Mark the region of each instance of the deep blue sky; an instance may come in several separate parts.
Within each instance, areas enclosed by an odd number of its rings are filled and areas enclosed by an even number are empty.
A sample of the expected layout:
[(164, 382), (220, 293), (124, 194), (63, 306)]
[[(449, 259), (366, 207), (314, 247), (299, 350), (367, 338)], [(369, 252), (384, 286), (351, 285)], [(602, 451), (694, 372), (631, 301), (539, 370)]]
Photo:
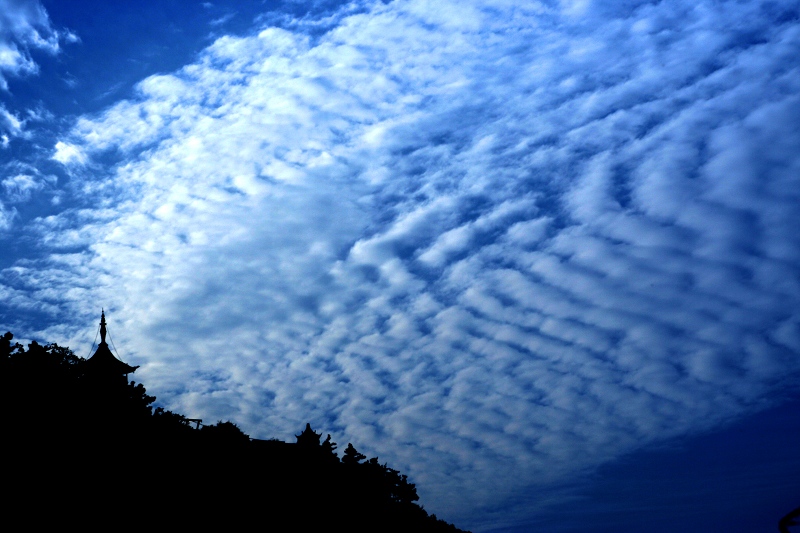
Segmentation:
[(290, 439), (306, 422), (409, 474), (429, 511), (476, 531), (767, 531), (800, 500), (798, 384), (800, 361), (800, 25), (796, 2), (469, 2), (135, 2), (110, 4), (0, 0), (0, 326), (22, 340), (57, 341), (87, 356), (101, 305), (121, 355), (164, 405), (196, 418), (233, 420), (254, 436)]

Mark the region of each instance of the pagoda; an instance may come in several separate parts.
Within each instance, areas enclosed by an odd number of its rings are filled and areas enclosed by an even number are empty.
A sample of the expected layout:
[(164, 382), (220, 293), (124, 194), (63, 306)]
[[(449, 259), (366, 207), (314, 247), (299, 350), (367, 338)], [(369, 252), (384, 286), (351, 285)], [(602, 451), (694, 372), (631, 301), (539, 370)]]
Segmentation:
[(103, 309), (101, 313), (100, 331), (101, 341), (95, 353), (86, 361), (85, 366), (87, 372), (99, 376), (106, 376), (111, 377), (124, 375), (127, 382), (127, 375), (134, 372), (139, 366), (131, 366), (125, 363), (113, 355), (106, 341), (106, 323)]
[(307, 423), (305, 430), (300, 435), (296, 435), (297, 443), (296, 443), (299, 447), (306, 448), (316, 448), (320, 446), (321, 433), (318, 434), (311, 429), (310, 423)]

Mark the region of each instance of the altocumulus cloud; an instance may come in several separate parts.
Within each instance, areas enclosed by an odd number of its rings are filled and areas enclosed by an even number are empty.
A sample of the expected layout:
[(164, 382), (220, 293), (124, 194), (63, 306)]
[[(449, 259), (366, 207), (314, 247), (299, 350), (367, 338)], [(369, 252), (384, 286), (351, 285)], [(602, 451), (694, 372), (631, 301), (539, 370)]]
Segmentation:
[[(529, 3), (409, 2), (371, 3), (326, 20), (331, 29), (320, 35), (311, 19), (263, 29), (253, 36), (220, 38), (190, 66), (140, 82), (136, 98), (79, 120), (52, 156), (67, 163), (77, 192), (95, 200), (93, 207), (38, 220), (35, 229), (52, 253), (46, 261), (18, 265), (4, 273), (9, 302), (81, 319), (41, 332), (77, 346), (87, 344), (85, 329), (102, 301), (111, 308), (117, 344), (152, 390), (171, 407), (209, 419), (232, 418), (257, 436), (289, 436), (306, 420), (411, 474), (431, 510), (472, 528), (527, 488), (559, 482), (648, 443), (713, 426), (759, 407), (800, 371), (800, 236), (800, 56), (800, 26), (795, 2)], [(23, 194), (23, 179), (8, 185)]]
[[(39, 67), (31, 52), (37, 51), (52, 55), (59, 54), (61, 42), (74, 42), (78, 38), (71, 32), (54, 28), (45, 10), (38, 2), (27, 0), (0, 0), (0, 151), (7, 150), (13, 138), (20, 137), (29, 137), (26, 127), (30, 121), (42, 121), (42, 111), (35, 109), (22, 109), (14, 105), (15, 96), (10, 92), (8, 79), (37, 75)], [(27, 201), (33, 191), (41, 190), (52, 181), (52, 177), (42, 177), (36, 170), (17, 163), (3, 165), (1, 172), (5, 175), (1, 181), (7, 195), (0, 197), (0, 231), (9, 230), (17, 213), (9, 204)], [(12, 102), (10, 109), (6, 102)]]

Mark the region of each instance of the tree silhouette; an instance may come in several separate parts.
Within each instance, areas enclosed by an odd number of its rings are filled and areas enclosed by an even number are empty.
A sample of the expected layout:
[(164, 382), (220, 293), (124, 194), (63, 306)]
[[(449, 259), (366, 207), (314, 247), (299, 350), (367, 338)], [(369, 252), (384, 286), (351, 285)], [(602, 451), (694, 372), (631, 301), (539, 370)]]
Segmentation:
[(789, 527), (794, 526), (800, 524), (800, 506), (790, 512), (780, 519), (778, 526), (780, 533), (790, 533)]
[[(374, 458), (369, 461), (349, 443), (340, 462), (331, 434), (324, 439), (307, 424), (294, 443), (252, 439), (232, 422), (223, 421), (195, 428), (185, 416), (153, 405), (155, 401), (142, 384), (130, 381), (117, 370), (131, 368), (125, 365), (92, 366), (64, 346), (31, 342), (25, 350), (8, 332), (0, 337), (0, 412), (4, 449), (1, 455), (7, 520), (17, 513), (28, 522), (46, 508), (58, 518), (106, 528), (108, 520), (133, 513), (146, 524), (160, 527), (245, 528), (266, 515), (277, 525), (304, 517), (304, 526), (351, 531), (459, 531), (455, 527), (429, 515), (415, 503), (419, 498), (408, 478)], [(79, 486), (83, 500), (91, 505), (75, 505), (63, 496), (74, 492)]]
[(366, 456), (357, 451), (353, 446), (352, 443), (348, 443), (348, 445), (344, 452), (342, 459), (342, 463), (350, 466), (359, 464), (362, 460), (366, 459)]
[(214, 425), (207, 425), (202, 427), (199, 434), (208, 442), (218, 445), (231, 446), (244, 445), (249, 444), (250, 438), (234, 423), (220, 420)]

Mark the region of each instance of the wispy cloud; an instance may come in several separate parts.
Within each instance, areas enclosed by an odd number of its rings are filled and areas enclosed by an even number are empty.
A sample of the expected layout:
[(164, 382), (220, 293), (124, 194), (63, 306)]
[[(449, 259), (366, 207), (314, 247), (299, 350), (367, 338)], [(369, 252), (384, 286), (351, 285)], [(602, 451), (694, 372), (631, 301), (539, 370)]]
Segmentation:
[(1, 183), (5, 193), (5, 198), (12, 202), (23, 202), (29, 200), (33, 192), (41, 190), (45, 187), (45, 181), (35, 176), (27, 174), (20, 174), (3, 179)]
[(38, 72), (38, 67), (30, 53), (31, 49), (37, 49), (53, 54), (59, 51), (61, 41), (75, 42), (78, 37), (70, 32), (58, 31), (53, 27), (45, 10), (37, 0), (1, 0), (0, 5), (0, 89), (8, 89), (7, 76), (16, 76), (29, 75)]
[[(757, 407), (800, 369), (800, 240), (799, 28), (794, 3), (673, 2), (656, 4), (571, 2), (534, 4), (413, 2), (366, 5), (362, 13), (342, 12), (323, 36), (270, 27), (250, 37), (218, 39), (192, 66), (142, 81), (137, 98), (80, 121), (56, 147), (56, 160), (72, 163), (79, 194), (91, 195), (96, 207), (38, 221), (37, 232), (55, 251), (49, 260), (4, 271), (4, 283), (85, 320), (47, 331), (80, 346), (97, 306), (110, 308), (118, 344), (157, 396), (188, 414), (214, 420), (232, 417), (254, 434), (289, 437), (306, 420), (409, 472), (434, 511), (480, 528), (479, 517), (526, 487), (557, 482), (649, 442), (709, 427)], [(78, 167), (89, 164), (106, 170), (84, 177)]]
[(39, 72), (39, 67), (32, 54), (34, 50), (53, 55), (58, 54), (62, 42), (76, 42), (79, 37), (68, 31), (58, 30), (52, 26), (47, 13), (38, 0), (0, 0), (0, 96), (5, 97), (10, 103), (0, 102), (0, 148), (7, 148), (14, 137), (26, 136), (26, 126), (29, 121), (39, 119), (40, 110), (15, 109), (13, 104), (14, 95), (9, 93), (8, 79), (34, 75)]

